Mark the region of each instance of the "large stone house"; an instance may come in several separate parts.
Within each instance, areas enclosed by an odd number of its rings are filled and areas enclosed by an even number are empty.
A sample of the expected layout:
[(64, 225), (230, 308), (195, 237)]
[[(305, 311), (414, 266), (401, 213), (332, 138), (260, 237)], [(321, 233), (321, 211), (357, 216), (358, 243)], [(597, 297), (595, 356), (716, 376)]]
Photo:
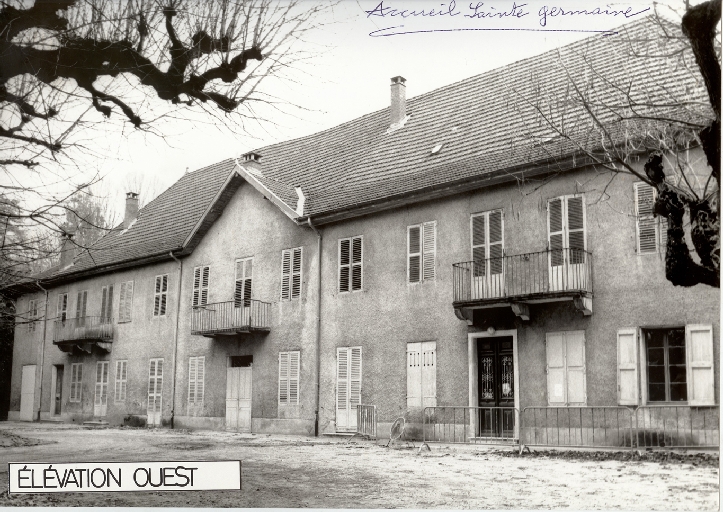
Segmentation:
[[(392, 78), (390, 107), (307, 137), (265, 147), (187, 174), (138, 212), (136, 195), (128, 196), (125, 221), (90, 250), (74, 256), (69, 244), (59, 266), (16, 287), (18, 320), (15, 334), (10, 419), (88, 421), (306, 434), (354, 431), (357, 404), (375, 404), (381, 433), (399, 416), (419, 425), (424, 406), (476, 406), (521, 409), (532, 406), (718, 405), (720, 291), (706, 287), (676, 288), (665, 280), (665, 227), (651, 213), (653, 189), (628, 172), (612, 176), (578, 150), (595, 150), (599, 140), (588, 136), (577, 145), (551, 135), (539, 112), (567, 108), (580, 127), (585, 117), (570, 98), (568, 75), (594, 82), (587, 65), (606, 70), (609, 78), (627, 77), (650, 96), (674, 89), (706, 99), (699, 80), (683, 66), (651, 64), (628, 53), (629, 41), (651, 39), (657, 26), (649, 18), (626, 26), (627, 38), (593, 37), (406, 100), (404, 78)], [(675, 154), (687, 165), (706, 173), (703, 153), (693, 145)], [(514, 430), (514, 418), (504, 415), (481, 427), (501, 436)], [(643, 151), (630, 164), (641, 173), (647, 156)]]

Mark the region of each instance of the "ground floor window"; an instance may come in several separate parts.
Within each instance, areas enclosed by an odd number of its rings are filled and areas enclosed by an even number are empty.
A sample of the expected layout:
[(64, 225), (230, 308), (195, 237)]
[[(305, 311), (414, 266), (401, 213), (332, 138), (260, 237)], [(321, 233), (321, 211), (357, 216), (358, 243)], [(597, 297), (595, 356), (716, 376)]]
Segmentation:
[(71, 378), (70, 391), (69, 402), (81, 402), (82, 386), (82, 363), (72, 363), (71, 366)]
[(279, 405), (291, 405), (298, 404), (299, 400), (299, 395), (300, 351), (294, 351), (290, 352), (279, 352)]
[(122, 402), (126, 400), (127, 386), (127, 360), (116, 361), (115, 384), (115, 391), (114, 395), (115, 399), (115, 402)]
[(645, 341), (648, 401), (653, 402), (674, 402), (687, 400), (686, 364), (685, 347), (685, 328), (675, 328), (671, 329), (643, 329)]
[(585, 353), (585, 340), (584, 331), (568, 331), (566, 332), (547, 333), (546, 340), (547, 366), (548, 402), (549, 406), (586, 406), (586, 376)]
[(437, 366), (436, 351), (436, 341), (428, 341), (426, 342), (415, 342), (407, 344), (407, 407), (432, 407), (436, 406), (436, 370)]
[(189, 357), (189, 377), (188, 400), (189, 404), (199, 404), (203, 402), (204, 394), (205, 357), (205, 356)]

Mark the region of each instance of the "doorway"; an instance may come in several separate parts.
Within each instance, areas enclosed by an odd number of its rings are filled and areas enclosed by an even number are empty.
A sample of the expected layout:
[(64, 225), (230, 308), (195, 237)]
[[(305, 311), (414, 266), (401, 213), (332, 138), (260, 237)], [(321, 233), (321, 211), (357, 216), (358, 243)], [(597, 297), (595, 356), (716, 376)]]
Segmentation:
[(94, 418), (102, 418), (106, 416), (107, 412), (108, 383), (109, 379), (109, 361), (98, 361), (96, 367), (96, 380), (94, 406)]
[(478, 422), (479, 427), (477, 434), (482, 437), (512, 437), (514, 430), (514, 399), (515, 393), (513, 340), (511, 336), (493, 338), (483, 338), (477, 340), (478, 371), (478, 404), (480, 408)]
[(226, 429), (241, 432), (251, 433), (252, 395), (252, 374), (253, 356), (230, 356), (227, 371), (226, 414)]
[(148, 403), (147, 401), (147, 426), (160, 426), (162, 418), (162, 398), (163, 376), (163, 364), (164, 360), (161, 358), (150, 359), (149, 366)]
[(51, 395), (52, 399), (50, 412), (53, 417), (61, 415), (62, 409), (62, 393), (64, 370), (64, 365), (53, 365), (51, 379)]

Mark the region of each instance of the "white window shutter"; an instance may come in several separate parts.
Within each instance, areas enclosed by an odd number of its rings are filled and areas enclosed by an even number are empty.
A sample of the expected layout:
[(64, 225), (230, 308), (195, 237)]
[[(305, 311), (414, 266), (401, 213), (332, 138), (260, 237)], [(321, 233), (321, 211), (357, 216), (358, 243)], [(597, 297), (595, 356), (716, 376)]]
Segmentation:
[(279, 355), (279, 404), (288, 404), (289, 400), (289, 388), (288, 384), (289, 368), (289, 352), (281, 352)]
[(408, 229), (408, 283), (414, 283), (419, 282), (421, 278), (421, 230), (420, 226), (410, 226)]
[(341, 347), (337, 349), (337, 360), (336, 413), (336, 418), (337, 428), (346, 428), (349, 424), (348, 410), (349, 394), (349, 349), (345, 347)]
[(293, 252), (292, 272), (291, 283), (291, 299), (300, 297), (301, 287), (302, 258), (302, 248), (296, 248)]
[(283, 300), (289, 300), (291, 297), (291, 250), (282, 250), (282, 275), (281, 298)]
[(361, 236), (352, 238), (351, 243), (352, 243), (351, 274), (351, 291), (362, 290), (363, 270), (363, 261), (362, 257), (363, 251), (363, 240)]
[(546, 339), (547, 375), (548, 405), (553, 406), (564, 406), (567, 401), (565, 386), (566, 382), (565, 371), (565, 346), (563, 333), (548, 333)]
[(194, 403), (196, 400), (196, 365), (197, 357), (190, 357), (189, 362), (189, 390), (188, 399), (189, 403)]
[[(197, 307), (200, 303), (200, 296), (201, 274), (201, 267), (194, 268), (193, 286), (192, 305)], [(156, 293), (160, 293), (160, 275), (157, 279), (156, 289)]]
[(196, 402), (202, 402), (204, 398), (204, 389), (205, 367), (205, 356), (201, 356), (197, 358), (196, 371)]
[(689, 405), (715, 405), (714, 382), (714, 368), (713, 333), (711, 325), (686, 325), (687, 383), (688, 401)]
[(361, 404), (362, 363), (361, 352), (361, 347), (352, 347), (350, 350), (350, 360), (349, 385), (349, 401), (352, 415), (356, 416), (357, 405)]
[(423, 279), (426, 280), (435, 278), (436, 265), (436, 222), (427, 222), (422, 225), (423, 233)]
[(300, 351), (289, 352), (289, 404), (298, 404), (299, 400), (299, 385), (300, 363)]
[(421, 343), (417, 342), (407, 343), (407, 408), (418, 407), (422, 407), (422, 380), (421, 357)]
[(633, 328), (627, 328), (618, 330), (617, 337), (618, 403), (620, 405), (639, 405), (638, 363), (637, 329)]
[(653, 253), (657, 252), (657, 222), (654, 217), (653, 210), (655, 199), (655, 189), (646, 183), (642, 182), (634, 183), (636, 215), (636, 225), (637, 253), (642, 254)]
[(134, 281), (128, 281), (126, 284), (126, 292), (124, 306), (123, 305), (124, 313), (123, 311), (125, 321), (132, 321), (132, 311), (133, 295)]
[(422, 407), (436, 407), (436, 368), (437, 364), (436, 355), (436, 342), (423, 342), (421, 345), (422, 366), (421, 370), (422, 392)]
[(496, 210), (488, 213), (488, 217), (489, 265), (489, 275), (497, 275), (502, 273), (503, 263), (503, 239), (502, 210)]
[(574, 406), (582, 406), (586, 405), (586, 377), (585, 354), (585, 340), (583, 331), (564, 332), (565, 344), (565, 357), (566, 369), (567, 405)]

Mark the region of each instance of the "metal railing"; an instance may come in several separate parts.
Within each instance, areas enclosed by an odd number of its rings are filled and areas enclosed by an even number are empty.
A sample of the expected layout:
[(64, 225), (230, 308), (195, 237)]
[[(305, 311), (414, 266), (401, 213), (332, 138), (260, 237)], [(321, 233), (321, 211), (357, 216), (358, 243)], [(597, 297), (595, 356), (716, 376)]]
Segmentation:
[(635, 448), (635, 423), (634, 410), (623, 406), (544, 407), (526, 407), (522, 410), (521, 419), (520, 443), (529, 446), (547, 446), (579, 448), (624, 447)]
[(377, 420), (376, 405), (359, 404), (357, 407), (357, 425), (356, 432), (357, 434), (367, 436), (373, 439), (377, 439)]
[(94, 340), (99, 341), (112, 341), (114, 332), (113, 325), (113, 319), (109, 317), (90, 316), (75, 318), (68, 318), (64, 320), (59, 319), (54, 321), (54, 342), (73, 341), (85, 340), (88, 341)]
[(461, 406), (438, 406), (434, 407), (425, 407), (423, 411), (423, 442), (461, 443), (474, 444), (503, 444), (516, 443), (518, 434), (519, 410), (512, 407), (483, 407)]
[(453, 264), (453, 292), (454, 302), (465, 302), (481, 300), (490, 301), (499, 298), (516, 298), (541, 296), (571, 292), (591, 294), (593, 290), (592, 283), (592, 256), (590, 252), (578, 249), (562, 249), (490, 258)]
[(244, 299), (239, 301), (231, 301), (207, 304), (202, 306), (195, 306), (192, 311), (191, 334), (215, 334), (241, 332), (256, 330), (269, 330), (270, 308), (269, 303), (253, 299)]
[(635, 411), (636, 431), (636, 447), (641, 448), (718, 448), (720, 444), (719, 419), (719, 406), (658, 405), (638, 407)]

